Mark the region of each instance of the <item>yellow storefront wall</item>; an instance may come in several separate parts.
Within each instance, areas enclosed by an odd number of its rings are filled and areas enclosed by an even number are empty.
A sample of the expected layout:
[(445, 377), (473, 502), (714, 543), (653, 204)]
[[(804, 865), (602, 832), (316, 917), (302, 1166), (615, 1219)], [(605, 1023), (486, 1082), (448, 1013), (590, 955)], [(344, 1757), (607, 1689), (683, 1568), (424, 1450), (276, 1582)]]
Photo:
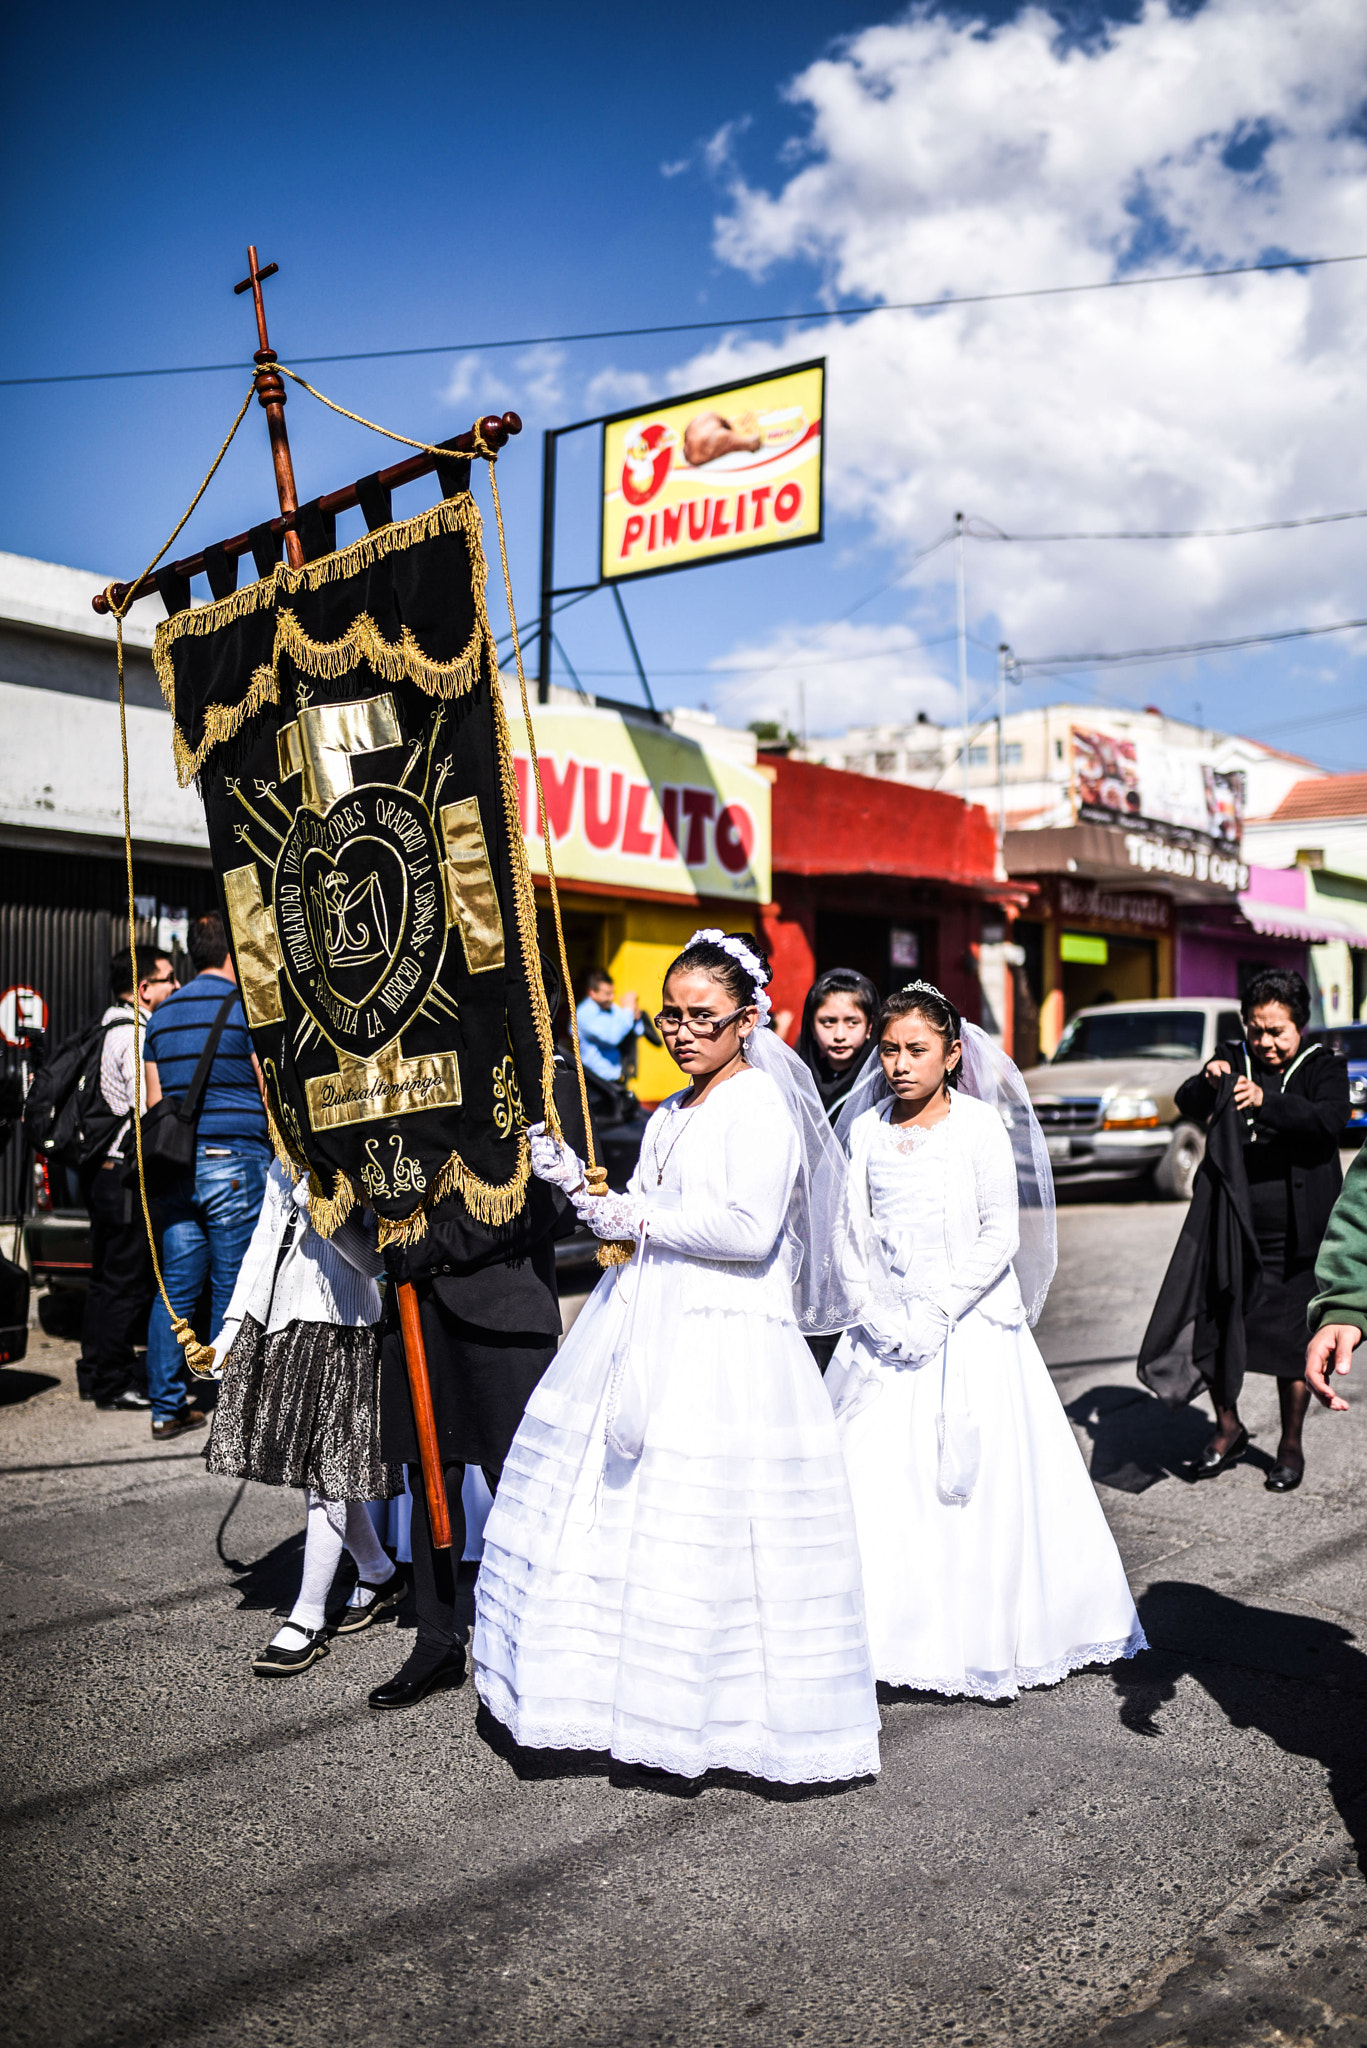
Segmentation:
[[(700, 925), (755, 935), (757, 923), (750, 910), (732, 904), (723, 915), (717, 906), (694, 903), (663, 904), (620, 897), (583, 896), (569, 888), (562, 892), (562, 913), (577, 998), (586, 968), (601, 964), (611, 975), (618, 998), (634, 992), (649, 1017), (661, 1008), (664, 975), (669, 965)], [(654, 1104), (681, 1086), (681, 1074), (664, 1049), (639, 1040), (637, 1075), (630, 1085), (643, 1103)], [(549, 917), (549, 897), (538, 887), (538, 906), (542, 908), (543, 945), (552, 950), (544, 931)]]

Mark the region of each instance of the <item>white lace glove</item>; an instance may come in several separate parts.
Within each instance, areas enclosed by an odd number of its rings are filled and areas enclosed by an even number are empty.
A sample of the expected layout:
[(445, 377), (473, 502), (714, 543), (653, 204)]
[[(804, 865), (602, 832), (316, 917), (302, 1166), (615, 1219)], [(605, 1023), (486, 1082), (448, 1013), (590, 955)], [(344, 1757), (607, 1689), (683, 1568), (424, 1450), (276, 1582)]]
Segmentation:
[(585, 1183), (584, 1166), (572, 1149), (561, 1140), (551, 1136), (544, 1123), (529, 1125), (528, 1132), (531, 1168), (535, 1177), (571, 1196)]
[(939, 1355), (949, 1328), (949, 1319), (932, 1301), (924, 1297), (914, 1297), (904, 1302), (900, 1326), (895, 1341), (896, 1354), (908, 1364), (921, 1364)]
[(624, 1240), (636, 1237), (645, 1211), (643, 1198), (609, 1191), (601, 1196), (590, 1193), (583, 1165), (569, 1146), (549, 1135), (544, 1124), (528, 1126), (531, 1167), (536, 1177), (567, 1194), (577, 1215), (598, 1237), (607, 1240)]

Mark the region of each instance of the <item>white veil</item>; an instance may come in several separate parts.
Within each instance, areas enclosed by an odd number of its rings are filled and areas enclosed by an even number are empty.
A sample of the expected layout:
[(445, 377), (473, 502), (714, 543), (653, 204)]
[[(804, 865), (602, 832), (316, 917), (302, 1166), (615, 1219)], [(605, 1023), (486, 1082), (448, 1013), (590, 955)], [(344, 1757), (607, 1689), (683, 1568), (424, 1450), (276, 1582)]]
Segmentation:
[[(1020, 1071), (1012, 1061), (979, 1026), (965, 1022), (961, 1028), (962, 1061), (959, 1082), (962, 1091), (992, 1106), (999, 1113), (1010, 1137), (1016, 1170), (1019, 1208), (1019, 1250), (1012, 1261), (1030, 1325), (1034, 1325), (1042, 1311), (1057, 1264), (1057, 1234), (1054, 1186), (1046, 1142)], [(873, 1058), (857, 1082), (836, 1123), (835, 1136), (847, 1148), (851, 1129), (859, 1115), (893, 1096), (879, 1059)]]
[(839, 1332), (860, 1322), (868, 1294), (867, 1251), (849, 1200), (849, 1165), (807, 1067), (763, 1021), (746, 1041), (746, 1061), (773, 1081), (798, 1132), (801, 1158), (785, 1228), (792, 1261), (795, 1316), (804, 1334)]

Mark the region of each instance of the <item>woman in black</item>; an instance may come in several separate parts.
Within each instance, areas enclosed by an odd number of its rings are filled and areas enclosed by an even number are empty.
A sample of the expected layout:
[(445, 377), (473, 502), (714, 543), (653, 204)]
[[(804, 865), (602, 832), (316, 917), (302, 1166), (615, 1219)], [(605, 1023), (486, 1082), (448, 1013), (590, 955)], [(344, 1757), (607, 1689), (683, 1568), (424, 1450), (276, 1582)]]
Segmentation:
[(855, 970), (836, 966), (819, 975), (806, 996), (796, 1054), (809, 1068), (832, 1125), (872, 1052), (874, 1024), (882, 1000), (872, 980)]
[[(1241, 1001), (1245, 1039), (1221, 1043), (1205, 1069), (1182, 1085), (1175, 1098), (1182, 1116), (1206, 1123), (1225, 1077), (1233, 1075), (1233, 1108), (1238, 1124), (1251, 1220), (1261, 1267), (1244, 1314), (1247, 1370), (1277, 1377), (1282, 1430), (1275, 1465), (1265, 1483), (1272, 1492), (1289, 1492), (1300, 1485), (1304, 1470), (1302, 1431), (1310, 1394), (1304, 1379), (1308, 1306), (1314, 1290), (1314, 1266), (1328, 1219), (1342, 1185), (1338, 1146), (1349, 1112), (1347, 1063), (1322, 1044), (1301, 1044), (1310, 1011), (1309, 991), (1295, 971), (1267, 970), (1252, 978)], [(1211, 1388), (1218, 1428), (1194, 1468), (1197, 1477), (1213, 1477), (1243, 1455), (1249, 1439), (1237, 1411), (1238, 1387), (1228, 1388), (1219, 1366)]]

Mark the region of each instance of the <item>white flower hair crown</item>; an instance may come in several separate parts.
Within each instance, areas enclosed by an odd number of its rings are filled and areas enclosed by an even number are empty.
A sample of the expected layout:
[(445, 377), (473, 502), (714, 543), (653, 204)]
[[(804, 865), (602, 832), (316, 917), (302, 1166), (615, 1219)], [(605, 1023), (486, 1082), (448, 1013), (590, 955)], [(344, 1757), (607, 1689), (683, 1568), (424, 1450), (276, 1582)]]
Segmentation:
[(764, 986), (769, 977), (760, 959), (741, 939), (724, 934), (720, 929), (706, 928), (695, 931), (684, 950), (703, 942), (713, 944), (734, 958), (750, 977), (755, 987), (755, 1003), (762, 1021), (771, 1014), (772, 1005)]

